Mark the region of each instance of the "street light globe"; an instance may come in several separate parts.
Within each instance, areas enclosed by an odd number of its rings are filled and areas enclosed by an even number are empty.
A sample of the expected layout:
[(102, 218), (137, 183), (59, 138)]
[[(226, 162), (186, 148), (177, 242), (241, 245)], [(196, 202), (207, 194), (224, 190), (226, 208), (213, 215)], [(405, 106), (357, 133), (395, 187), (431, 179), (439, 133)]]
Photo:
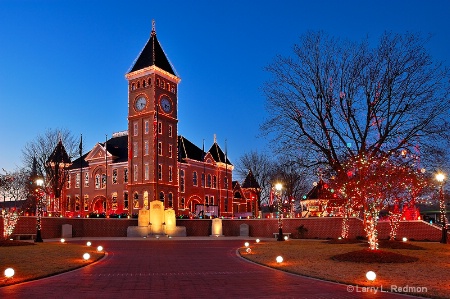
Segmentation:
[(260, 241), (260, 239), (256, 239), (256, 243), (259, 243)]
[(275, 188), (277, 191), (281, 191), (282, 189), (282, 184), (281, 183), (277, 183), (275, 184)]
[(85, 260), (89, 260), (90, 258), (90, 254), (88, 253), (84, 253), (83, 256), (84, 261)]
[(366, 274), (366, 278), (370, 281), (374, 281), (376, 278), (376, 273), (372, 271), (368, 271)]
[(402, 240), (403, 242), (407, 242), (409, 240), (405, 237), (403, 237)]
[(4, 274), (6, 278), (10, 278), (14, 276), (15, 272), (14, 269), (10, 268), (7, 268), (4, 272)]
[(282, 263), (283, 261), (283, 257), (281, 256), (277, 256), (276, 259), (277, 264), (278, 263)]
[(249, 246), (249, 242), (245, 242), (244, 244), (246, 248), (247, 247)]
[(445, 180), (445, 175), (442, 173), (437, 173), (436, 176), (436, 180), (441, 183)]
[(65, 239), (63, 238), (61, 238), (60, 242), (63, 243), (65, 243)]
[(41, 178), (37, 178), (39, 179), (35, 179), (37, 180), (35, 181), (37, 186), (38, 186), (42, 187), (44, 183), (44, 180)]
[(89, 240), (86, 244), (88, 247), (92, 245), (92, 244)]
[(103, 247), (102, 246), (98, 246), (97, 248), (97, 252), (98, 250), (99, 252), (103, 251)]

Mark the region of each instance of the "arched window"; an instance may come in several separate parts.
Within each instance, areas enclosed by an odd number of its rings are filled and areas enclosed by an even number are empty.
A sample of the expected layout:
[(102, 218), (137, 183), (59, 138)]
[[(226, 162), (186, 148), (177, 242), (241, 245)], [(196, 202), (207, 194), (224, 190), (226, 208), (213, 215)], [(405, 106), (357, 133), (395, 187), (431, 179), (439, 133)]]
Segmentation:
[(148, 85), (151, 86), (151, 78), (149, 78), (148, 81)]
[(164, 202), (165, 196), (164, 197), (164, 192), (160, 192), (159, 197), (160, 201)]
[(209, 173), (207, 176), (207, 187), (211, 188), (211, 183), (212, 183), (211, 179), (211, 175)]
[(132, 83), (131, 86), (131, 90), (135, 90), (136, 86), (135, 88), (135, 83)]
[(137, 192), (136, 191), (133, 195), (133, 208), (138, 209), (139, 207), (139, 201), (138, 197), (139, 197)]
[(140, 82), (138, 80), (137, 84), (137, 88), (140, 88)]
[(146, 86), (146, 81), (144, 79), (143, 82), (142, 81), (143, 84), (144, 89)]

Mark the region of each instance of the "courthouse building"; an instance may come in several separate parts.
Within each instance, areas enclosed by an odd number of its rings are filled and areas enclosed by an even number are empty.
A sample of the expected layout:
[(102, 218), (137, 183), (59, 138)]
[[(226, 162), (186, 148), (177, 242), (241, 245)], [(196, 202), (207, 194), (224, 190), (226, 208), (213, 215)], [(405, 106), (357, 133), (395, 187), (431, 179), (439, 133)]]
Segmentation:
[[(137, 214), (139, 209), (146, 208), (150, 201), (157, 200), (164, 202), (164, 208), (173, 208), (178, 216), (184, 215), (189, 217), (218, 216), (227, 217), (257, 215), (255, 200), (257, 193), (255, 188), (242, 189), (240, 184), (232, 184), (232, 164), (214, 138), (213, 144), (206, 150), (195, 145), (182, 135), (178, 135), (178, 86), (180, 79), (163, 50), (153, 28), (149, 39), (129, 71), (125, 76), (128, 83), (128, 130), (113, 134), (112, 138), (96, 144), (91, 150), (72, 162), (67, 169), (68, 173), (67, 182), (60, 199), (51, 199), (52, 209), (65, 216), (84, 217), (92, 213), (111, 215), (130, 215)], [(64, 155), (65, 150), (63, 146), (58, 146), (52, 156)]]

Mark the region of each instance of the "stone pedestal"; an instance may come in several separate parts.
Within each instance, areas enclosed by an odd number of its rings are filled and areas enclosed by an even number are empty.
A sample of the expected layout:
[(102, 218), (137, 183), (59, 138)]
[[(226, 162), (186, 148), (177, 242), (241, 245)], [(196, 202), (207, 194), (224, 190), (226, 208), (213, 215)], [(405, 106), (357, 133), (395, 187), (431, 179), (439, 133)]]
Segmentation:
[(222, 225), (222, 219), (218, 218), (214, 218), (212, 221), (212, 236), (223, 236)]
[(244, 223), (240, 225), (240, 236), (247, 237), (249, 236), (249, 225)]
[(147, 237), (150, 231), (150, 226), (146, 225), (148, 226), (131, 226), (127, 227), (127, 237)]
[(154, 235), (160, 235), (164, 234), (163, 224), (164, 222), (164, 207), (162, 202), (157, 200), (153, 200), (155, 201), (151, 201), (149, 205), (150, 209), (150, 217), (151, 231), (150, 233)]
[(68, 224), (63, 224), (62, 227), (62, 232), (61, 237), (64, 238), (72, 238), (73, 234), (72, 236), (72, 225)]
[(144, 209), (139, 210), (138, 221), (138, 226), (141, 227), (148, 227), (148, 226), (150, 222), (150, 215), (149, 210), (148, 210), (144, 208)]

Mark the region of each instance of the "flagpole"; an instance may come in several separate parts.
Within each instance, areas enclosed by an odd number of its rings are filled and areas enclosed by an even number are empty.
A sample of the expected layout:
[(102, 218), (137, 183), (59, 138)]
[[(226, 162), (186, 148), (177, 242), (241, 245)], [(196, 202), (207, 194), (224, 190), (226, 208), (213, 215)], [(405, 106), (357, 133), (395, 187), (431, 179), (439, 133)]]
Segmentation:
[(204, 141), (205, 141), (203, 138), (202, 154), (203, 172), (203, 202), (204, 200), (203, 207), (203, 219), (206, 219), (205, 213), (206, 205), (206, 193), (205, 189), (206, 185), (206, 178), (205, 167), (206, 169), (205, 160), (204, 162), (205, 158)]
[(107, 139), (108, 137), (106, 133), (105, 138), (105, 202), (104, 211), (106, 216), (108, 201), (108, 171), (107, 166), (108, 168), (107, 151)]
[(83, 176), (82, 149), (82, 135), (81, 133), (79, 149), (80, 161), (80, 191), (81, 197), (80, 202), (80, 206), (79, 208), (81, 209), (80, 214), (83, 219), (84, 215), (84, 202), (83, 189), (83, 185), (84, 181)]
[[(229, 203), (229, 199), (228, 184), (229, 186), (228, 177), (228, 170), (227, 165), (228, 167), (227, 160), (227, 139), (225, 139), (225, 155), (226, 173), (226, 178), (227, 186), (226, 184), (227, 203)], [(231, 217), (232, 219), (234, 215), (233, 210), (234, 206), (232, 200), (231, 205)]]

